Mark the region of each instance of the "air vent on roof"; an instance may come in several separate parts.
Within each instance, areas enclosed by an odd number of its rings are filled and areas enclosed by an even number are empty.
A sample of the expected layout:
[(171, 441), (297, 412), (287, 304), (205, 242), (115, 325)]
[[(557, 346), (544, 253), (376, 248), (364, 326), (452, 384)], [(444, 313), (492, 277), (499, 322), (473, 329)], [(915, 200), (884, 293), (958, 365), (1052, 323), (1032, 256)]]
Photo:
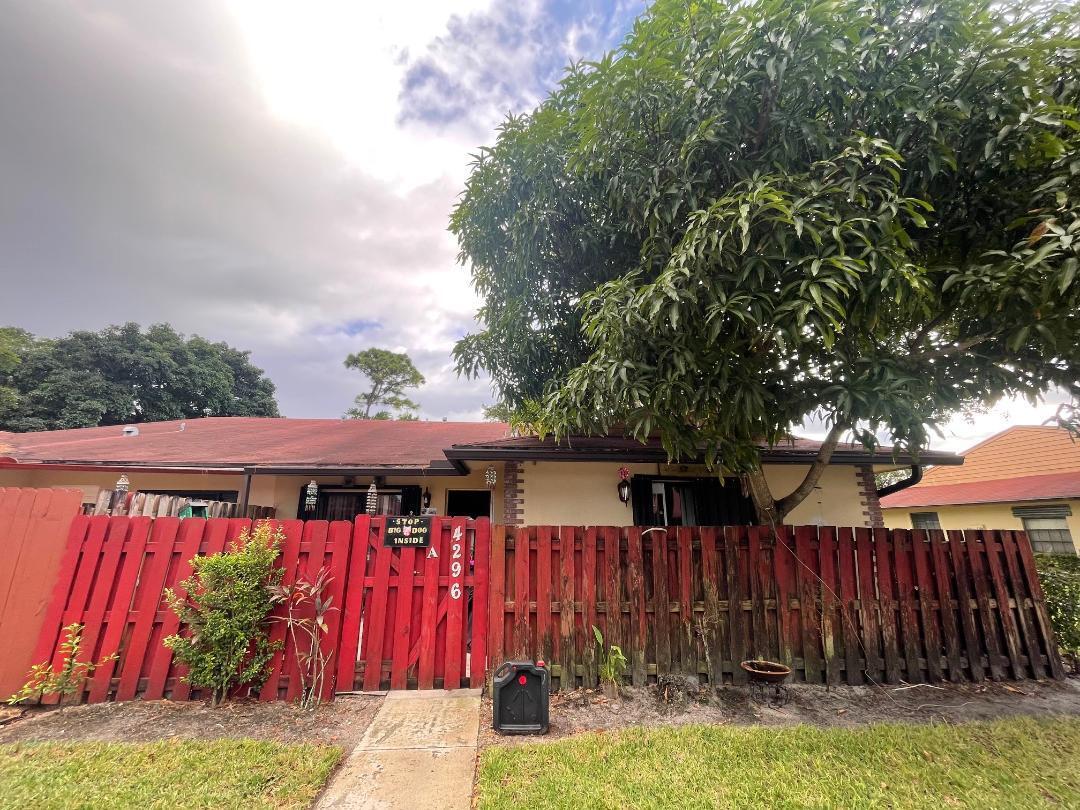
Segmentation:
[(124, 426), (122, 430), (122, 436), (139, 436), (139, 431), (138, 427), (134, 426)]

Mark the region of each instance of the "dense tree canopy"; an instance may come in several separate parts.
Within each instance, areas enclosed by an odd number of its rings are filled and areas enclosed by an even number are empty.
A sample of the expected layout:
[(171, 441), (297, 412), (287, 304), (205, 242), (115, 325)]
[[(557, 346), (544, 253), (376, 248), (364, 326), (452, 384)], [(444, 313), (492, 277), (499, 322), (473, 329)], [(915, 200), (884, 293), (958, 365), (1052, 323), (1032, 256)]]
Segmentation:
[[(658, 432), (672, 456), (685, 457), (705, 448), (708, 460), (745, 474), (764, 518), (781, 517), (806, 495), (840, 437), (850, 432), (870, 445), (878, 434), (916, 455), (927, 446), (929, 431), (956, 412), (985, 406), (1004, 395), (1036, 396), (1053, 385), (1080, 395), (1080, 5), (1003, 4), (974, 0), (769, 0), (702, 2), (660, 0), (637, 22), (622, 48), (597, 63), (576, 65), (537, 111), (505, 120), (494, 146), (480, 151), (451, 224), (483, 302), (480, 330), (460, 341), (455, 350), (459, 371), (491, 373), (501, 398), (516, 408), (539, 403), (539, 428), (564, 433), (624, 428), (639, 438)], [(760, 476), (757, 442), (777, 443), (796, 425), (816, 417), (830, 426), (829, 438), (803, 486), (777, 502)]]
[[(413, 412), (421, 406), (404, 395), (405, 389), (423, 385), (425, 380), (406, 353), (397, 353), (387, 350), (373, 347), (348, 355), (345, 361), (346, 368), (357, 370), (369, 380), (371, 388), (355, 398), (355, 405), (345, 414), (345, 418), (376, 419), (392, 419), (396, 410), (398, 420), (411, 421), (418, 418)], [(391, 410), (381, 409), (372, 414), (372, 407), (385, 406)]]
[(77, 331), (58, 339), (36, 338), (20, 330), (0, 330), (13, 356), (0, 371), (0, 383), (14, 393), (6, 402), (0, 400), (0, 430), (31, 431), (146, 422), (205, 416), (278, 416), (274, 384), (249, 360), (249, 352), (236, 350), (223, 343), (214, 343), (198, 336), (185, 337), (166, 324), (153, 325), (144, 331), (136, 324), (130, 323), (97, 332)]

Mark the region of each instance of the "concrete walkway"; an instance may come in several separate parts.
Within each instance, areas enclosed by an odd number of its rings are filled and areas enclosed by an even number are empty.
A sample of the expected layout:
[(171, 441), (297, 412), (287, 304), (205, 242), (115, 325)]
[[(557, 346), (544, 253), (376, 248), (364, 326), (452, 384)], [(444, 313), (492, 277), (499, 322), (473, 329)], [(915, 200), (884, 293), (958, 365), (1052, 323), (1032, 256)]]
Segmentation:
[(468, 810), (471, 804), (479, 720), (480, 690), (453, 690), (449, 691), (406, 691), (390, 692), (361, 740), (331, 781), (317, 804), (316, 808), (362, 808), (366, 810), (427, 807)]

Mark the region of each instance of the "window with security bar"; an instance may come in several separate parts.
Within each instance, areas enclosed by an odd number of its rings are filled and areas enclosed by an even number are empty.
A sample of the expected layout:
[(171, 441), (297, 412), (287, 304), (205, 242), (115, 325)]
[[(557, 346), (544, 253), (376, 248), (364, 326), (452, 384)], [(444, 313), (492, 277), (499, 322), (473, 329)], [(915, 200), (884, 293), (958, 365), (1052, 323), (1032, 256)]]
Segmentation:
[(938, 513), (934, 512), (919, 512), (915, 513), (911, 513), (911, 518), (913, 529), (934, 530), (940, 530), (941, 526)]
[(1069, 505), (1048, 505), (1025, 507), (1014, 507), (1012, 511), (1014, 516), (1021, 519), (1032, 545), (1033, 550), (1037, 553), (1076, 555), (1077, 551), (1067, 521), (1072, 512)]

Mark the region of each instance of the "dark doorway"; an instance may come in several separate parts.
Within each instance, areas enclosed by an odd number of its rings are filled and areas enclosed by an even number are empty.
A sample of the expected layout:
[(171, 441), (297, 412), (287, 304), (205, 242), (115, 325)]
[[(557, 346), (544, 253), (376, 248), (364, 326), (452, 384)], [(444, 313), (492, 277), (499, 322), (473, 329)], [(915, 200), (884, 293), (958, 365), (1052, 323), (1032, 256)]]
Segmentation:
[(467, 517), (472, 518), (489, 517), (491, 508), (491, 492), (487, 490), (447, 490), (447, 506), (446, 515), (454, 517)]

